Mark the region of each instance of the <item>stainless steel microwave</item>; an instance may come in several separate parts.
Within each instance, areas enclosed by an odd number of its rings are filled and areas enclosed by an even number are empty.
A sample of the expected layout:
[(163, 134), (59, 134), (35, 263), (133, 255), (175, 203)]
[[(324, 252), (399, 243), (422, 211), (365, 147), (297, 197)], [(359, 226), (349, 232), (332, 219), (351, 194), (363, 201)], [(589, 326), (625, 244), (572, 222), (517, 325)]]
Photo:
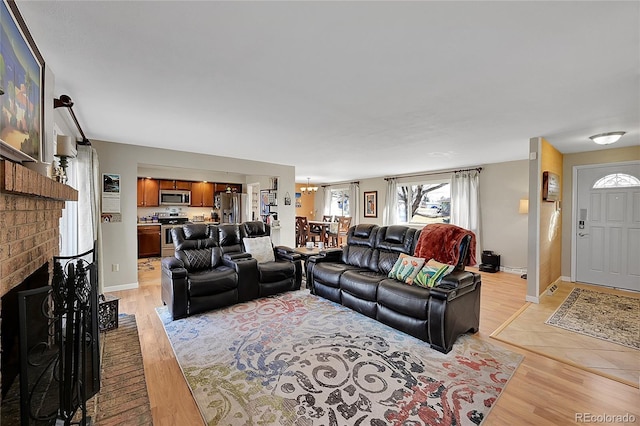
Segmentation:
[(159, 194), (160, 198), (160, 205), (170, 205), (174, 206), (183, 205), (190, 205), (191, 191), (179, 190), (160, 190)]

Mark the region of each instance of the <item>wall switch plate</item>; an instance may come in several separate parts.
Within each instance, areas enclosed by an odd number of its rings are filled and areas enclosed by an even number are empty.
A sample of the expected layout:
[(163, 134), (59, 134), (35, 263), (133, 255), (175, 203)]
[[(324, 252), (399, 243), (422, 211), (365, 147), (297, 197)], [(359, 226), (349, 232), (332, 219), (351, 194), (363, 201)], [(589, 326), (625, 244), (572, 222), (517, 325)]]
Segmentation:
[(112, 264), (112, 272), (119, 272), (119, 264)]

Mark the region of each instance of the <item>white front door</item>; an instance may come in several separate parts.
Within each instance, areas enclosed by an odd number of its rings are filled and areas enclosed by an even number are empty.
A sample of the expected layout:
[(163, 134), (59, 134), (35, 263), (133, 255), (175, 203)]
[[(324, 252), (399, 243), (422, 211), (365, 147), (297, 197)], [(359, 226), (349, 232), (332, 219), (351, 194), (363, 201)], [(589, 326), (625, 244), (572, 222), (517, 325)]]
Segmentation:
[(606, 165), (581, 168), (577, 170), (576, 239), (576, 281), (631, 290), (640, 291), (640, 163), (628, 163), (619, 165)]

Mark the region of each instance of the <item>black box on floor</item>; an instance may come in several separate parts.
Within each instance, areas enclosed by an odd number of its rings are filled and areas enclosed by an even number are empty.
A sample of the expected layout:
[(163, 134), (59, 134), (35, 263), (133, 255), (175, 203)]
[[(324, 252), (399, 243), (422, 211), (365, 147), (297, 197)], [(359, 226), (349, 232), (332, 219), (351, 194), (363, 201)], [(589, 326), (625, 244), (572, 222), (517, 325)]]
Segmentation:
[(487, 272), (494, 273), (500, 271), (500, 255), (494, 253), (494, 252), (486, 250), (487, 251), (483, 251), (481, 256), (482, 262), (479, 266), (479, 270), (483, 272)]

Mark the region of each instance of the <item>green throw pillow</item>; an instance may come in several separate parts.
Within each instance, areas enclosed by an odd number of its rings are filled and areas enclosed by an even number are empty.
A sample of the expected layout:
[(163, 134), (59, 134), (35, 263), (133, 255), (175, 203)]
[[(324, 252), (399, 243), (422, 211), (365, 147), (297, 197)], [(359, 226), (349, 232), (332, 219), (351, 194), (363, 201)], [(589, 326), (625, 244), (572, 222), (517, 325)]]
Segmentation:
[(388, 275), (388, 276), (406, 283), (412, 285), (415, 277), (419, 272), (425, 261), (424, 258), (413, 257), (405, 254), (401, 254)]
[(441, 264), (434, 261), (429, 261), (419, 272), (416, 276), (414, 282), (419, 286), (427, 288), (433, 287), (439, 284), (442, 278), (453, 270), (455, 266), (453, 265)]

